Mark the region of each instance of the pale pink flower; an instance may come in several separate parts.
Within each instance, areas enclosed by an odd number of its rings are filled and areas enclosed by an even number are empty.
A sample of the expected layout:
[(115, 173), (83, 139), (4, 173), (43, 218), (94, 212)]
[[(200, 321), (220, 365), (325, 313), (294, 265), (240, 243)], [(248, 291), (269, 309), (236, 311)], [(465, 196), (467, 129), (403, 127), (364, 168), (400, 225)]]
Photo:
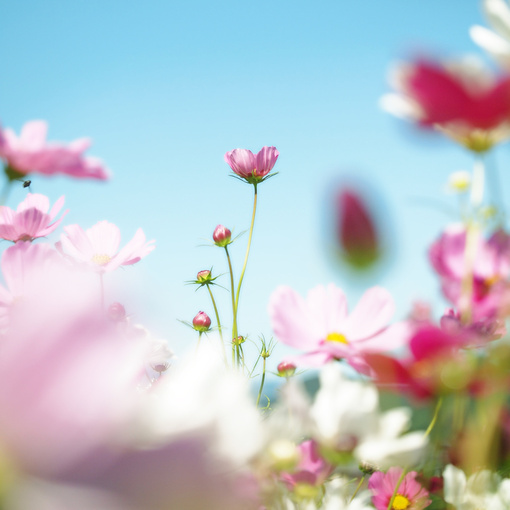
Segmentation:
[(274, 147), (264, 146), (255, 156), (250, 150), (244, 149), (235, 149), (226, 153), (224, 159), (234, 172), (240, 177), (250, 183), (255, 184), (263, 181), (266, 176), (267, 176), (274, 166), (279, 155), (278, 150)]
[(281, 342), (301, 350), (305, 350), (306, 354), (290, 361), (296, 364), (305, 364), (309, 366), (319, 366), (330, 360), (345, 358), (358, 370), (363, 370), (364, 364), (360, 357), (361, 353), (387, 351), (400, 347), (406, 343), (408, 334), (408, 327), (406, 323), (398, 323), (388, 328), (389, 322), (394, 313), (395, 307), (394, 302), (389, 292), (377, 286), (367, 290), (354, 310), (348, 314), (346, 297), (342, 290), (331, 283), (328, 287), (318, 286), (311, 290), (305, 299), (291, 288), (286, 286), (278, 287), (271, 296), (269, 307), (273, 330)]
[(387, 510), (388, 506), (397, 486), (396, 495), (391, 506), (392, 510), (422, 510), (430, 505), (431, 501), (428, 497), (429, 493), (415, 480), (417, 473), (413, 471), (404, 476), (399, 485), (398, 483), (402, 473), (402, 469), (397, 467), (392, 467), (386, 473), (380, 472), (374, 473), (370, 478), (368, 487), (373, 492), (372, 502), (377, 510)]
[(0, 206), (0, 238), (15, 242), (22, 241), (31, 241), (39, 237), (43, 237), (49, 234), (55, 230), (61, 222), (67, 211), (66, 210), (58, 221), (52, 222), (60, 211), (64, 203), (64, 196), (60, 197), (49, 211), (50, 206), (48, 197), (40, 194), (30, 194), (20, 203), (15, 211), (6, 206)]
[(0, 157), (7, 162), (7, 171), (13, 173), (13, 178), (18, 174), (23, 175), (34, 172), (45, 175), (64, 174), (79, 178), (91, 178), (103, 180), (108, 179), (108, 171), (98, 159), (92, 158), (85, 158), (83, 154), (89, 147), (91, 143), (89, 139), (78, 139), (66, 145), (56, 142), (47, 142), (46, 139), (48, 127), (46, 121), (29, 121), (23, 127), (19, 137), (10, 129), (0, 129)]
[(141, 227), (137, 230), (134, 237), (119, 251), (121, 237), (119, 227), (107, 221), (101, 221), (85, 231), (78, 225), (71, 225), (64, 227), (65, 234), (61, 234), (61, 239), (57, 246), (60, 251), (76, 261), (83, 263), (102, 273), (112, 271), (122, 265), (130, 265), (137, 262), (147, 255), (155, 248), (153, 239), (147, 243), (145, 235)]

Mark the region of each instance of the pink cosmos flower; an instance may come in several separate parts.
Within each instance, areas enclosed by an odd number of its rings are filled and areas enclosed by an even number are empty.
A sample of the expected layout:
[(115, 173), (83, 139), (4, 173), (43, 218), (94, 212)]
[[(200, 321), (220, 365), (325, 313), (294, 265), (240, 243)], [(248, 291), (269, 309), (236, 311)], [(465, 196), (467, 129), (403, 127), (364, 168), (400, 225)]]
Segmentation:
[(130, 242), (119, 251), (120, 239), (120, 231), (117, 226), (106, 221), (101, 221), (85, 231), (78, 225), (71, 225), (64, 227), (65, 235), (61, 234), (61, 239), (57, 246), (60, 251), (76, 261), (81, 262), (102, 273), (112, 271), (122, 265), (130, 265), (137, 262), (147, 255), (155, 248), (153, 240), (147, 242), (143, 230), (139, 228)]
[(275, 147), (264, 146), (255, 156), (250, 150), (244, 149), (235, 149), (226, 153), (224, 158), (227, 163), (236, 174), (243, 179), (252, 184), (256, 184), (263, 181), (267, 176), (274, 166), (279, 155), (279, 153)]
[(65, 211), (60, 219), (51, 224), (63, 206), (64, 202), (64, 196), (60, 197), (48, 213), (49, 207), (49, 200), (46, 196), (39, 194), (29, 194), (18, 206), (16, 212), (6, 206), (0, 206), (0, 237), (7, 240), (15, 242), (22, 241), (31, 241), (39, 237), (43, 237), (49, 234), (55, 230), (61, 222), (67, 211)]
[(386, 473), (380, 472), (374, 473), (370, 478), (368, 488), (373, 492), (372, 502), (377, 510), (387, 510), (388, 506), (398, 484), (397, 492), (391, 507), (392, 510), (422, 510), (430, 505), (431, 501), (428, 497), (429, 493), (415, 480), (417, 473), (413, 471), (404, 476), (399, 485), (398, 483), (402, 473), (402, 469), (397, 467), (392, 467)]
[(433, 126), (473, 150), (481, 152), (488, 149), (494, 144), (510, 136), (510, 76), (495, 77), (472, 61), (461, 61), (446, 65), (428, 60), (422, 59), (415, 62), (400, 65), (395, 71), (393, 81), (399, 95), (388, 95), (383, 98), (382, 106), (390, 112), (402, 117), (410, 118), (425, 126)]
[(103, 180), (108, 179), (108, 171), (98, 159), (92, 158), (86, 158), (82, 155), (89, 147), (91, 143), (89, 139), (78, 139), (66, 145), (55, 142), (48, 143), (46, 139), (48, 127), (46, 121), (32, 121), (26, 123), (22, 129), (19, 137), (10, 129), (0, 129), (0, 158), (6, 160), (8, 176), (14, 178), (34, 172), (45, 175), (65, 174), (80, 178), (91, 178)]
[(322, 485), (333, 471), (335, 467), (320, 456), (317, 443), (313, 440), (307, 440), (298, 445), (298, 450), (300, 459), (296, 468), (292, 473), (283, 472), (281, 476), (291, 491), (297, 484), (305, 484), (311, 486), (317, 486)]
[(406, 344), (408, 333), (408, 323), (401, 323), (388, 327), (389, 322), (394, 313), (395, 307), (392, 297), (384, 288), (376, 287), (367, 290), (354, 310), (348, 314), (346, 297), (342, 290), (331, 284), (327, 287), (318, 286), (310, 291), (305, 299), (289, 287), (283, 286), (277, 288), (270, 297), (269, 309), (273, 330), (280, 341), (293, 347), (307, 351), (304, 355), (288, 360), (295, 364), (305, 364), (309, 366), (319, 366), (330, 360), (344, 358), (358, 370), (363, 371), (365, 367), (360, 355), (365, 352), (389, 351)]
[(500, 231), (496, 232), (487, 241), (480, 237), (477, 244), (473, 267), (473, 294), (471, 303), (462, 303), (462, 282), (466, 273), (465, 247), (466, 243), (466, 232), (464, 226), (456, 225), (446, 229), (441, 236), (429, 249), (429, 258), (434, 268), (441, 278), (442, 290), (446, 298), (458, 309), (470, 305), (473, 321), (496, 317), (502, 304), (504, 294), (508, 292), (506, 280), (510, 273), (510, 253), (508, 235)]

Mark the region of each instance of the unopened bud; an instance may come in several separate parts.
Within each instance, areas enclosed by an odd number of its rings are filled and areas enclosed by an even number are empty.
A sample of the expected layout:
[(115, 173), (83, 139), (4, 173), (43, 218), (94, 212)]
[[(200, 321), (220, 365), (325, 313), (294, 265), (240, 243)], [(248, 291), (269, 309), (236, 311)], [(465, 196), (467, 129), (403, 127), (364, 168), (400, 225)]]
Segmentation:
[(225, 247), (227, 245), (231, 243), (231, 237), (232, 233), (229, 229), (222, 225), (218, 225), (215, 229), (213, 235), (213, 239), (216, 245), (221, 247)]
[(166, 371), (167, 371), (170, 366), (170, 363), (164, 362), (165, 363), (160, 363), (153, 365), (151, 365), (154, 371), (160, 374)]
[(196, 276), (197, 281), (201, 283), (205, 283), (211, 281), (211, 271), (209, 270), (202, 270), (197, 273), (197, 278)]
[(233, 339), (232, 342), (234, 345), (239, 346), (243, 343), (245, 342), (245, 338), (242, 336), (238, 336), (238, 337)]
[(201, 333), (207, 332), (210, 328), (211, 324), (211, 320), (208, 315), (204, 312), (200, 311), (194, 318), (192, 322), (193, 324), (193, 328), (197, 331)]
[(277, 366), (278, 374), (280, 377), (284, 377), (288, 378), (293, 376), (296, 370), (296, 366), (289, 362), (284, 362), (286, 361), (282, 362)]
[(379, 470), (378, 467), (371, 463), (366, 461), (362, 461), (358, 467), (361, 472), (365, 475), (370, 475)]
[(119, 322), (123, 321), (126, 317), (126, 313), (125, 309), (123, 305), (117, 302), (115, 302), (109, 306), (107, 313), (108, 318), (111, 320), (115, 322)]
[(361, 196), (356, 192), (350, 189), (344, 189), (337, 195), (337, 212), (338, 216), (337, 231), (338, 240), (344, 257), (347, 263), (359, 269), (363, 269), (369, 267), (378, 259), (379, 255), (378, 236), (376, 230), (375, 224), (368, 209)]

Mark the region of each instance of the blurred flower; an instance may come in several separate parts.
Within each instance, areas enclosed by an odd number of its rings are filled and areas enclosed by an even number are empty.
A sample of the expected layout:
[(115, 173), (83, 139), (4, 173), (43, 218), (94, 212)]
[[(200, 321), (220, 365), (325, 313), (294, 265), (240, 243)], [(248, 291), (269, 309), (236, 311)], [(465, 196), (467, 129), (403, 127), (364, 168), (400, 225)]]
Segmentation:
[(452, 225), (445, 230), (437, 241), (430, 246), (429, 253), (429, 259), (440, 277), (441, 281), (443, 294), (455, 307), (461, 309), (466, 306), (470, 306), (472, 316), (474, 321), (497, 317), (501, 307), (503, 295), (508, 292), (506, 279), (510, 274), (510, 253), (508, 239), (508, 235), (502, 231), (496, 231), (487, 241), (479, 235), (475, 247), (476, 251), (472, 268), (473, 278), (473, 289), (471, 303), (462, 303), (462, 283), (466, 275), (466, 231), (463, 225)]
[(375, 224), (366, 205), (359, 193), (351, 189), (344, 189), (337, 194), (337, 212), (338, 216), (337, 231), (338, 240), (344, 257), (347, 263), (356, 268), (363, 269), (372, 265), (379, 257), (380, 253), (378, 239)]
[(117, 302), (113, 303), (109, 306), (107, 311), (107, 315), (109, 319), (115, 322), (121, 322), (125, 320), (126, 318), (126, 313), (125, 309), (123, 305)]
[(60, 197), (48, 213), (49, 207), (49, 198), (40, 194), (29, 194), (18, 206), (16, 212), (6, 206), (0, 206), (0, 237), (7, 240), (15, 242), (22, 241), (31, 241), (39, 237), (43, 237), (54, 231), (60, 224), (67, 211), (63, 213), (62, 217), (58, 220), (51, 224), (63, 206), (64, 202), (64, 196)]
[(510, 76), (496, 78), (472, 59), (446, 65), (426, 60), (420, 60), (414, 63), (400, 64), (395, 70), (392, 81), (398, 93), (384, 96), (381, 103), (383, 108), (397, 116), (413, 120), (425, 126), (433, 126), (473, 151), (480, 152), (488, 150), (495, 144), (510, 137)]
[(366, 291), (353, 311), (348, 315), (346, 298), (342, 290), (331, 284), (327, 287), (318, 286), (310, 291), (305, 300), (290, 287), (280, 286), (274, 291), (270, 299), (269, 309), (273, 330), (280, 341), (293, 347), (307, 351), (304, 355), (287, 360), (297, 365), (319, 366), (330, 360), (344, 358), (358, 370), (363, 371), (364, 366), (360, 354), (364, 352), (388, 351), (404, 345), (407, 341), (408, 332), (406, 322), (387, 327), (396, 307), (391, 296), (384, 288), (374, 287)]
[(448, 181), (448, 189), (453, 192), (458, 193), (465, 193), (470, 190), (471, 182), (471, 174), (466, 171), (457, 171), (450, 174)]
[(193, 323), (193, 328), (199, 332), (202, 333), (209, 331), (211, 324), (211, 320), (205, 312), (201, 311), (193, 318), (192, 325)]
[(112, 271), (122, 265), (130, 265), (136, 263), (151, 252), (155, 248), (154, 240), (147, 242), (143, 230), (139, 228), (130, 242), (119, 251), (120, 239), (120, 231), (117, 226), (106, 221), (101, 221), (85, 231), (77, 224), (64, 227), (65, 234), (61, 234), (61, 239), (57, 246), (60, 251), (76, 261), (80, 262), (101, 273)]
[(443, 474), (444, 482), (444, 500), (458, 509), (467, 510), (487, 509), (496, 510), (505, 510), (510, 508), (510, 479), (506, 478), (503, 481), (500, 476), (487, 470), (483, 470), (475, 473), (466, 479), (465, 473), (461, 470), (450, 464), (444, 470)]
[(432, 503), (428, 498), (429, 494), (415, 479), (418, 474), (414, 471), (407, 473), (399, 483), (402, 472), (402, 468), (392, 467), (386, 473), (380, 472), (376, 472), (370, 477), (369, 484), (369, 489), (373, 492), (372, 502), (377, 510), (387, 510), (391, 499), (396, 489), (396, 494), (392, 505), (392, 509), (397, 510), (422, 510)]
[(290, 377), (294, 375), (297, 367), (293, 364), (289, 362), (280, 362), (277, 367), (278, 375), (282, 377)]
[(47, 125), (46, 121), (29, 121), (23, 127), (18, 138), (11, 129), (0, 130), (0, 155), (7, 163), (6, 173), (9, 179), (19, 178), (29, 173), (34, 172), (45, 175), (64, 174), (79, 178), (93, 178), (103, 180), (108, 179), (109, 174), (100, 161), (94, 158), (84, 158), (83, 153), (90, 147), (90, 141), (86, 139), (75, 140), (66, 146), (58, 143), (46, 143)]
[(235, 149), (226, 153), (224, 159), (234, 172), (237, 175), (251, 184), (257, 184), (265, 180), (274, 166), (279, 155), (279, 153), (275, 147), (264, 146), (255, 156), (250, 150), (244, 149)]
[(224, 247), (231, 243), (231, 237), (232, 233), (229, 229), (222, 225), (217, 225), (213, 233), (213, 239), (216, 245), (220, 247)]
[(474, 42), (485, 50), (506, 70), (510, 72), (510, 6), (503, 0), (484, 0), (483, 3), (484, 12), (489, 23), (493, 27), (494, 32), (482, 26), (473, 26), (470, 30), (470, 34)]

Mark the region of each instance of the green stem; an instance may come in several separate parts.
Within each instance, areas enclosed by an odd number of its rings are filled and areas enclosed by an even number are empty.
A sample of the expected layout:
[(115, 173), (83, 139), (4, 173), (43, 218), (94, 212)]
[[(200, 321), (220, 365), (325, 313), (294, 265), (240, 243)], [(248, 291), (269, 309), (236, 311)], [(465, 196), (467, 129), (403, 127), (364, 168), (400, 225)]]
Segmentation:
[(261, 383), (257, 399), (256, 404), (257, 408), (258, 407), (262, 393), (265, 381), (266, 367), (266, 358), (263, 358), (263, 363), (262, 376)]
[(195, 350), (195, 355), (197, 354), (201, 339), (202, 333), (203, 332), (199, 332), (199, 335)]
[(351, 498), (350, 503), (352, 502), (359, 491), (365, 479), (366, 475), (363, 475), (356, 488)]
[(434, 413), (433, 417), (425, 433), (425, 437), (427, 437), (431, 432), (435, 425), (436, 424), (439, 413), (439, 411), (442, 405), (443, 399), (443, 397), (440, 397), (437, 402)]
[[(227, 246), (224, 246), (227, 258), (229, 269), (231, 285), (231, 295), (232, 303), (233, 321), (232, 332), (233, 340), (236, 340), (238, 336), (237, 325), (237, 319), (235, 299), (234, 288), (234, 279), (232, 266), (230, 257)], [(236, 348), (235, 343), (232, 343), (232, 362), (233, 368), (235, 365), (235, 360)]]
[(212, 302), (215, 314), (221, 341), (223, 357), (226, 364), (227, 362), (225, 348), (224, 341), (222, 333), (222, 329), (220, 321), (219, 315), (215, 301), (211, 290), (210, 285), (206, 285), (209, 292)]
[(237, 315), (238, 306), (240, 294), (241, 287), (247, 265), (250, 250), (255, 218), (257, 205), (257, 184), (254, 184), (254, 199), (252, 216), (249, 235), (246, 253), (243, 266), (238, 284), (235, 300), (235, 314)]

